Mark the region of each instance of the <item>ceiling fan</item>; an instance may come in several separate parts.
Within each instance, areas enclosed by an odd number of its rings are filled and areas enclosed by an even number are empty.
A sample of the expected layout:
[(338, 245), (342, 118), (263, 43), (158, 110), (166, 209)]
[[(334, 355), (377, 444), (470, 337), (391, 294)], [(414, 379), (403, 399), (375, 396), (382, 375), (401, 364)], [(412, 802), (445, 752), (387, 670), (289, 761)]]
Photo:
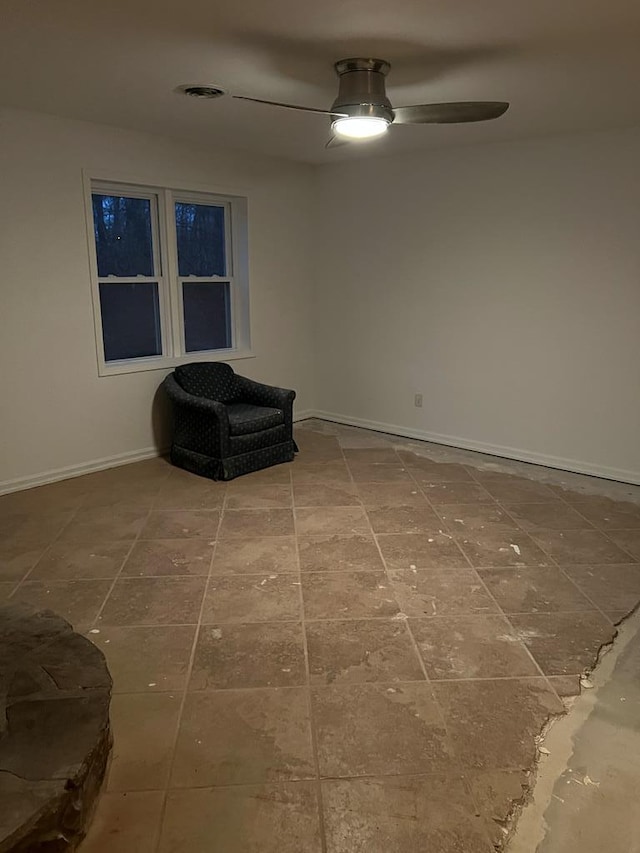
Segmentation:
[[(332, 120), (332, 136), (326, 147), (343, 142), (360, 141), (381, 136), (394, 124), (424, 124), (474, 122), (496, 119), (505, 113), (509, 106), (507, 102), (456, 102), (393, 107), (386, 94), (385, 79), (391, 67), (387, 61), (370, 58), (350, 58), (337, 61), (334, 66), (339, 79), (338, 95), (329, 110), (325, 110), (238, 95), (231, 96), (238, 99), (329, 116)], [(196, 97), (216, 97), (223, 91), (201, 86), (183, 86), (182, 91)]]

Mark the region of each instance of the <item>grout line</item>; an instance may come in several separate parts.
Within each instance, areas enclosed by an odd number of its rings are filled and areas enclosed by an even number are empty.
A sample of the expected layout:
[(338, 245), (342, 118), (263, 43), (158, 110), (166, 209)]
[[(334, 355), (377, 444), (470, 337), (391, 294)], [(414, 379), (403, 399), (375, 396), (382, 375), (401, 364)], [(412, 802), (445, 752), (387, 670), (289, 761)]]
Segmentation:
[[(394, 585), (385, 559), (367, 511), (365, 507), (365, 514), (382, 563), (389, 587), (393, 592), (395, 602), (398, 607), (398, 613), (404, 616), (405, 629), (411, 642), (414, 653), (417, 657), (418, 662), (425, 680), (417, 683), (430, 685), (430, 681), (423, 658), (407, 617), (403, 612), (397, 599)], [(451, 765), (460, 769), (459, 759), (452, 747), (453, 743), (449, 729), (446, 722), (444, 711), (437, 699), (433, 690), (429, 687), (430, 692), (442, 726), (445, 733), (445, 741), (449, 748), (452, 758)], [(348, 462), (345, 457), (350, 474), (351, 473)]]
[(185, 675), (185, 680), (179, 707), (175, 731), (171, 751), (171, 757), (167, 774), (165, 787), (152, 850), (158, 851), (162, 838), (162, 833), (167, 804), (167, 798), (174, 766), (178, 741), (182, 723), (182, 716), (189, 692), (189, 685), (202, 623), (202, 619), (210, 581), (212, 574), (213, 563), (226, 506), (227, 489), (225, 489), (222, 505), (219, 511), (216, 534), (213, 538), (214, 543), (209, 568), (209, 572), (203, 588), (201, 602), (193, 640)]
[(298, 585), (304, 658), (305, 664), (307, 704), (312, 751), (315, 770), (315, 782), (318, 812), (319, 830), (321, 849), (323, 853), (327, 851), (326, 832), (324, 817), (324, 806), (321, 783), (317, 729), (311, 693), (311, 679), (307, 633), (306, 628), (307, 623), (302, 584), (302, 576), (297, 525), (297, 507), (295, 501), (293, 477), (291, 475), (291, 491), (295, 549), (298, 568)]

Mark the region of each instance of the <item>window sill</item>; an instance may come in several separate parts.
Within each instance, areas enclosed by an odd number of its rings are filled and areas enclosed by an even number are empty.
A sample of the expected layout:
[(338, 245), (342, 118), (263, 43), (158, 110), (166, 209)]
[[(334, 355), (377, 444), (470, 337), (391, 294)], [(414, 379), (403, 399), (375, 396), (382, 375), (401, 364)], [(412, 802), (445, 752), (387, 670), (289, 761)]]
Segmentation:
[(177, 357), (163, 357), (99, 364), (97, 373), (102, 377), (132, 373), (171, 369), (180, 365), (196, 361), (209, 362), (223, 362), (255, 358), (253, 350), (227, 350), (225, 351), (192, 353)]

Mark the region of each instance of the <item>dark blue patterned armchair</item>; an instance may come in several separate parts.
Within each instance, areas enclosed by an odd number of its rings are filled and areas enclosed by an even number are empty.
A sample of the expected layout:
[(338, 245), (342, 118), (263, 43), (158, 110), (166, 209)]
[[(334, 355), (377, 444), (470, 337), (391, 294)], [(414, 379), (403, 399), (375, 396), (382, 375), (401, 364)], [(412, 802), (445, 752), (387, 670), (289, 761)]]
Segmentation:
[(215, 480), (226, 480), (279, 463), (292, 461), (297, 450), (292, 433), (292, 414), (295, 391), (262, 384), (238, 375), (225, 363), (199, 362), (180, 366), (164, 380), (163, 386), (173, 405), (174, 415), (174, 431), (171, 449), (171, 462), (177, 466)]

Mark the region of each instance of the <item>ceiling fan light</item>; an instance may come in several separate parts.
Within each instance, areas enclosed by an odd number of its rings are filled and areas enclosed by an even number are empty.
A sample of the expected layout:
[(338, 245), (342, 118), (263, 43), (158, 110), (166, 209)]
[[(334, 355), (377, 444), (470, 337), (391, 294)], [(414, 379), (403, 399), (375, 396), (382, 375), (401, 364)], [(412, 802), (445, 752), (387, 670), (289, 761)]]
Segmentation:
[(332, 127), (333, 132), (340, 136), (351, 139), (365, 139), (377, 137), (383, 135), (388, 129), (390, 123), (386, 118), (371, 116), (359, 116), (353, 117), (338, 118), (333, 122)]

